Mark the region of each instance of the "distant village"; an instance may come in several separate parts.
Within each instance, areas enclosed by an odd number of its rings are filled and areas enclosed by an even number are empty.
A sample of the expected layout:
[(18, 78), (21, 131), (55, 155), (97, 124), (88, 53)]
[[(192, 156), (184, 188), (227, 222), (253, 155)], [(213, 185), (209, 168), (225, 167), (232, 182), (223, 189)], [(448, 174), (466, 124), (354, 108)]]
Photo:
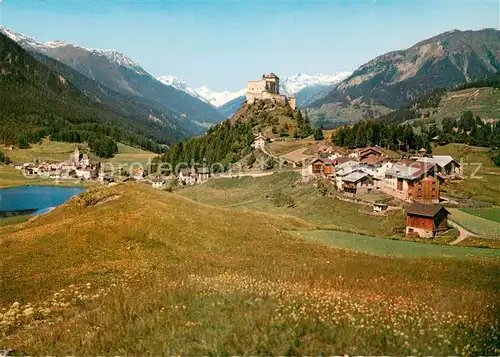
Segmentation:
[(119, 181), (121, 182), (133, 180), (142, 182), (150, 185), (154, 188), (163, 188), (167, 182), (175, 182), (182, 185), (191, 185), (207, 181), (211, 176), (209, 168), (181, 168), (176, 176), (172, 173), (167, 176), (159, 175), (148, 175), (146, 169), (140, 165), (131, 168), (131, 173), (121, 167), (115, 172), (105, 172), (105, 166), (99, 161), (93, 161), (89, 159), (89, 155), (81, 151), (77, 145), (73, 153), (69, 154), (68, 160), (56, 163), (41, 162), (37, 161), (22, 163), (10, 163), (15, 168), (22, 171), (24, 175), (43, 179), (66, 180), (77, 179), (83, 181), (91, 181), (111, 184)]

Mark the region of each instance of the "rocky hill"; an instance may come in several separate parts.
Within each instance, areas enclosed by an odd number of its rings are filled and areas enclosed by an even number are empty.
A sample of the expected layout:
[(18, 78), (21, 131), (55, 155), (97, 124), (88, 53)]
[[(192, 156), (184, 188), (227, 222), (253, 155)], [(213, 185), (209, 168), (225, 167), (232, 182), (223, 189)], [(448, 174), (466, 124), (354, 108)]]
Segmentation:
[(405, 50), (390, 52), (376, 58), (360, 67), (325, 97), (311, 104), (311, 107), (318, 107), (330, 103), (342, 103), (346, 105), (358, 102), (383, 105), (394, 109), (432, 91), (437, 88), (452, 88), (464, 83), (480, 80), (500, 70), (500, 31), (493, 29), (485, 29), (476, 31), (452, 31), (444, 33), (421, 42)]
[(258, 100), (252, 104), (244, 104), (232, 118), (209, 128), (205, 135), (180, 142), (175, 144), (163, 155), (153, 161), (170, 163), (174, 168), (183, 163), (190, 163), (223, 164), (216, 169), (224, 170), (232, 164), (242, 159), (253, 151), (251, 146), (255, 136), (261, 133), (269, 138), (286, 137), (292, 136), (297, 138), (306, 137), (312, 134), (310, 123), (307, 117), (303, 117), (300, 110), (293, 110), (287, 105), (276, 104), (269, 100)]

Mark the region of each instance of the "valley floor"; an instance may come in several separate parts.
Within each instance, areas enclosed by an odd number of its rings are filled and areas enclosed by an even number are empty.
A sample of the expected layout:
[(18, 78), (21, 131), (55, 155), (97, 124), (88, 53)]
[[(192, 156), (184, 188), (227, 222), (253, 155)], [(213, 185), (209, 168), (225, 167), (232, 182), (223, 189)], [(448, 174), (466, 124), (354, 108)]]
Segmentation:
[[(405, 254), (365, 254), (355, 240), (368, 240), (356, 234), (314, 230), (328, 226), (382, 236), (398, 225), (401, 217), (390, 217), (382, 221), (360, 216), (339, 202), (310, 192), (311, 188), (298, 185), (290, 173), (259, 178), (223, 179), (171, 193), (136, 184), (126, 184), (89, 190), (47, 214), (30, 220), (0, 227), (0, 259), (3, 263), (0, 284), (0, 349), (11, 349), (20, 354), (117, 354), (257, 355), (328, 354), (441, 355), (450, 354), (491, 355), (500, 353), (500, 261), (495, 253), (469, 255), (466, 247), (446, 247), (446, 254), (413, 254), (413, 251), (430, 251), (431, 245), (405, 242)], [(352, 247), (337, 249), (339, 245), (300, 238), (299, 234), (315, 236), (342, 234)], [(284, 188), (283, 180), (292, 184), (277, 196), (271, 190), (278, 183)], [(294, 208), (283, 208), (281, 199), (288, 195), (294, 199)], [(389, 245), (392, 241), (369, 238)], [(198, 203), (187, 197), (195, 197), (204, 203)]]

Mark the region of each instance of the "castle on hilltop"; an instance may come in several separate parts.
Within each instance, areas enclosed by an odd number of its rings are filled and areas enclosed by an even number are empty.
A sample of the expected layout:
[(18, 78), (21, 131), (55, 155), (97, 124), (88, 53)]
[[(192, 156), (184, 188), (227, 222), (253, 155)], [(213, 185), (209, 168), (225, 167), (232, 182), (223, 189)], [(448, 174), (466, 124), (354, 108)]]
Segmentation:
[(262, 79), (255, 81), (249, 81), (247, 85), (247, 104), (253, 104), (257, 100), (263, 100), (268, 99), (273, 101), (277, 103), (285, 104), (289, 104), (292, 109), (295, 109), (296, 105), (295, 98), (294, 96), (288, 97), (285, 95), (280, 95), (279, 90), (279, 78), (276, 74), (272, 73), (262, 75)]

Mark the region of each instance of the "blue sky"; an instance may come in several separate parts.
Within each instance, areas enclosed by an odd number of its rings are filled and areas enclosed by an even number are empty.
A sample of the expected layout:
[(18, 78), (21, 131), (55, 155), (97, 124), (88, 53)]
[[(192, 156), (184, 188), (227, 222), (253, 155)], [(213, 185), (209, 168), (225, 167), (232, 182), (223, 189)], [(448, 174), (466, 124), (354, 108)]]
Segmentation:
[(419, 41), (450, 29), (500, 28), (500, 1), (449, 1), (417, 0), (383, 1), (379, 0), (337, 1), (258, 1), (179, 1), (51, 0), (0, 0), (0, 24), (41, 41), (63, 40), (87, 47), (119, 50), (139, 63), (154, 76), (173, 74), (186, 81), (192, 87), (207, 86), (215, 90), (237, 90), (245, 86), (247, 80), (259, 77), (261, 73), (273, 71), (281, 75), (291, 75), (298, 72), (334, 74), (343, 71), (349, 71), (385, 52), (409, 47)]

